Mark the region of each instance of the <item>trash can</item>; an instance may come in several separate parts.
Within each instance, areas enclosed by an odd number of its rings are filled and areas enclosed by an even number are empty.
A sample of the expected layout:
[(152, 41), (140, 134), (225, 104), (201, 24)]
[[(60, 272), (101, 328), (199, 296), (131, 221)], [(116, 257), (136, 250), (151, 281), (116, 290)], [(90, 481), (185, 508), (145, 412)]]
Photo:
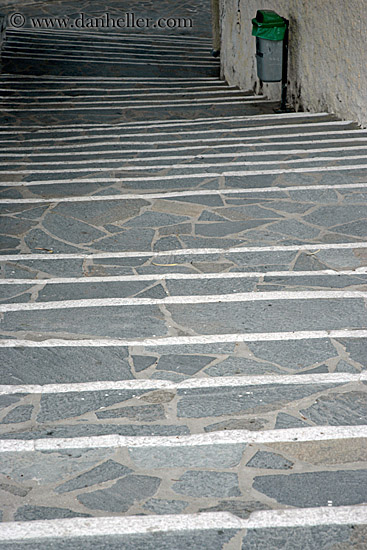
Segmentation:
[(277, 82), (282, 80), (283, 58), (283, 41), (287, 28), (287, 23), (283, 18), (273, 11), (269, 10), (258, 10), (256, 16), (252, 21), (253, 24), (252, 35), (256, 37), (256, 53), (258, 77), (265, 82)]

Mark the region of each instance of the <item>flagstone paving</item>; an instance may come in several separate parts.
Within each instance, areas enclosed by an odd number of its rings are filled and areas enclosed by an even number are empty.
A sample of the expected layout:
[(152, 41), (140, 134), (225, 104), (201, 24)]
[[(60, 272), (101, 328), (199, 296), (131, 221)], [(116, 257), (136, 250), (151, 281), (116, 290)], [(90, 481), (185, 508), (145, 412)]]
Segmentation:
[[(234, 550), (365, 549), (367, 519), (366, 378), (367, 358), (367, 130), (326, 113), (274, 113), (278, 105), (251, 91), (244, 92), (219, 80), (219, 60), (211, 57), (210, 1), (117, 3), (88, 2), (77, 5), (72, 2), (3, 2), (3, 11), (24, 13), (28, 18), (24, 29), (7, 28), (0, 79), (0, 207), (1, 211), (0, 386), (0, 547), (11, 550), (92, 548)], [(28, 17), (84, 13), (88, 16), (135, 11), (152, 16), (193, 17), (193, 29), (143, 29), (139, 32), (33, 30)]]

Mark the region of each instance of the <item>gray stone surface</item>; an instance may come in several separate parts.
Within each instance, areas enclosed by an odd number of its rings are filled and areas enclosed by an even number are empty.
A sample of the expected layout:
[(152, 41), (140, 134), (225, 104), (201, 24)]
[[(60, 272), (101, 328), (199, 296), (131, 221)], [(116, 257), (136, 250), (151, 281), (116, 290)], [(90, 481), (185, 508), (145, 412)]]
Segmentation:
[(91, 517), (91, 514), (82, 513), (67, 509), (55, 507), (39, 506), (26, 505), (18, 508), (13, 518), (17, 521), (51, 520), (56, 519), (60, 519), (78, 517)]
[(356, 391), (346, 393), (338, 394), (333, 393), (328, 396), (322, 396), (316, 399), (316, 402), (308, 408), (301, 411), (302, 414), (317, 424), (322, 422), (326, 425), (364, 425), (367, 417), (367, 393)]
[(149, 405), (135, 406), (120, 408), (116, 408), (103, 411), (97, 412), (96, 413), (97, 418), (101, 419), (114, 418), (127, 418), (131, 420), (144, 422), (161, 420), (165, 418), (165, 412), (163, 406), (159, 404), (154, 405)]
[(263, 469), (281, 469), (285, 470), (290, 468), (293, 466), (293, 462), (290, 461), (280, 455), (271, 452), (263, 451), (257, 451), (255, 455), (247, 462), (246, 467), (249, 467)]
[(155, 514), (175, 514), (173, 513), (179, 514), (183, 512), (188, 505), (188, 502), (180, 500), (174, 500), (154, 499), (154, 498), (147, 501), (143, 507), (146, 510)]
[(21, 405), (11, 410), (2, 420), (1, 423), (5, 424), (9, 424), (25, 422), (31, 419), (33, 409), (33, 405)]
[(87, 508), (94, 510), (102, 510), (110, 512), (117, 512), (119, 513), (126, 512), (134, 502), (140, 502), (154, 495), (158, 488), (161, 482), (160, 478), (150, 476), (136, 475), (128, 475), (115, 483), (109, 488), (87, 493), (81, 494), (77, 497), (78, 501), (82, 503)]
[(233, 473), (223, 472), (197, 471), (188, 471), (180, 477), (179, 481), (175, 482), (172, 488), (176, 493), (194, 497), (233, 497), (240, 496), (241, 492), (238, 483), (237, 475)]
[(344, 506), (360, 504), (367, 502), (367, 489), (365, 481), (367, 473), (367, 470), (338, 470), (336, 471), (326, 471), (291, 474), (287, 476), (283, 474), (279, 475), (266, 475), (259, 477), (255, 477), (253, 484), (253, 488), (282, 504), (299, 507), (304, 507), (327, 506), (330, 501), (333, 506)]
[(155, 447), (153, 454), (151, 449), (137, 448), (130, 448), (129, 454), (134, 463), (141, 469), (182, 467), (191, 468), (230, 468), (238, 465), (242, 457), (246, 444), (237, 444), (233, 445), (204, 445), (192, 447), (175, 448)]
[(56, 489), (56, 493), (64, 493), (98, 484), (124, 476), (132, 472), (130, 469), (112, 460), (107, 460), (107, 461), (89, 471), (79, 475), (75, 478), (68, 481), (60, 485)]

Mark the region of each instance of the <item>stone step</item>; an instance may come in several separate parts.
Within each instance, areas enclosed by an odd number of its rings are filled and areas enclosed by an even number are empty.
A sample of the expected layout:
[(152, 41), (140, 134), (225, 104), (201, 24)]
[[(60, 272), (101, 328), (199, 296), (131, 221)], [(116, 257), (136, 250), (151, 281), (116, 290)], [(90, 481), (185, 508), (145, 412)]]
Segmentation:
[[(326, 366), (305, 371), (297, 370), (290, 375), (269, 364), (260, 363), (251, 369), (251, 360), (232, 356), (223, 362), (211, 365), (215, 358), (201, 355), (162, 355), (156, 365), (155, 375), (149, 380), (145, 379), (46, 385), (18, 385), (2, 386), (1, 405), (0, 440), (28, 440), (104, 436), (114, 434), (125, 436), (144, 436), (153, 441), (155, 436), (182, 436), (236, 430), (260, 431), (299, 428), (300, 432), (313, 426), (332, 426), (365, 426), (367, 408), (366, 389), (367, 373), (354, 369), (355, 373), (343, 372), (330, 373)], [(320, 352), (337, 353), (334, 346), (327, 349), (328, 341), (318, 341)], [(136, 364), (152, 362), (153, 356), (132, 356)], [(68, 351), (73, 363), (79, 360), (74, 356)], [(33, 373), (38, 381), (37, 372), (33, 366)], [(237, 370), (243, 374), (229, 375)], [(203, 369), (201, 377), (196, 374)]]
[[(245, 547), (260, 550), (277, 550), (285, 540), (294, 548), (308, 548), (312, 550), (319, 550), (320, 544), (336, 543), (347, 544), (349, 548), (362, 548), (367, 523), (365, 506), (346, 506), (334, 508), (326, 507), (275, 511), (269, 510), (252, 512), (250, 519), (240, 519), (239, 514), (244, 518), (254, 509), (254, 503), (247, 503), (235, 514), (228, 512), (212, 512), (171, 516), (167, 515), (154, 515), (150, 517), (132, 516), (126, 519), (113, 517), (87, 519), (79, 518), (10, 523), (0, 526), (0, 532), (3, 548), (10, 550), (38, 550), (40, 543), (45, 550), (60, 550), (80, 548), (81, 543), (85, 550), (93, 549), (98, 543), (108, 550), (141, 550), (161, 548), (173, 548), (183, 550), (189, 545), (194, 550), (201, 550), (208, 544), (212, 550), (221, 550), (229, 544), (233, 550), (239, 550)], [(52, 509), (45, 507), (34, 511), (33, 517), (49, 517)], [(161, 513), (158, 503), (156, 513)], [(66, 512), (58, 512), (60, 516)]]
[(364, 443), (365, 427), (326, 427), (320, 428), (289, 429), (253, 433), (243, 430), (192, 436), (141, 437), (127, 438), (121, 436), (89, 437), (54, 440), (50, 439), (30, 441), (9, 440), (2, 443), (3, 472), (8, 478), (4, 488), (9, 494), (4, 512), (5, 521), (23, 521), (59, 518), (143, 515), (172, 514), (227, 511), (245, 519), (253, 510), (286, 510), (289, 506), (306, 510), (330, 506), (337, 513), (339, 507), (365, 504), (367, 497), (365, 488), (366, 464)]
[(276, 277), (298, 275), (310, 276), (312, 272), (317, 276), (318, 272), (325, 271), (337, 279), (336, 273), (346, 271), (355, 271), (356, 275), (363, 273), (367, 265), (367, 243), (348, 243), (330, 244), (287, 245), (275, 247), (243, 247), (224, 249), (187, 249), (156, 252), (102, 253), (75, 252), (71, 253), (50, 253), (51, 249), (47, 250), (36, 250), (32, 253), (0, 255), (0, 263), (3, 277), (8, 280), (22, 280), (64, 278), (85, 278), (89, 281), (107, 277), (155, 277), (169, 280), (181, 275), (222, 274), (248, 274), (257, 278), (269, 276)]
[[(65, 127), (47, 128), (42, 131), (37, 126), (30, 129), (18, 127), (13, 130), (11, 126), (1, 132), (1, 143), (17, 144), (16, 140), (23, 140), (19, 143), (28, 151), (33, 147), (49, 148), (56, 145), (63, 146), (70, 145), (76, 148), (80, 146), (93, 146), (99, 142), (106, 144), (106, 139), (111, 143), (117, 143), (121, 147), (139, 147), (143, 149), (150, 145), (151, 148), (183, 145), (244, 144), (248, 145), (265, 143), (269, 141), (292, 143), (301, 140), (312, 140), (316, 142), (327, 139), (346, 139), (366, 137), (366, 130), (357, 130), (353, 124), (336, 121), (324, 120), (315, 123), (307, 118), (299, 120), (292, 117), (288, 118), (284, 124), (279, 118), (266, 114), (251, 121), (246, 117), (232, 118), (228, 122), (228, 117), (202, 119), (190, 125), (183, 121), (168, 122), (164, 120), (157, 124), (152, 119), (148, 125), (143, 125), (139, 122), (132, 125), (124, 123), (115, 126), (89, 127), (78, 127), (67, 125)], [(197, 111), (200, 106), (196, 105)]]
[[(365, 236), (365, 216), (367, 192), (357, 184), (353, 187), (343, 183), (334, 190), (332, 185), (326, 185), (322, 192), (316, 187), (276, 190), (269, 188), (260, 191), (230, 193), (214, 191), (210, 194), (198, 195), (179, 192), (170, 197), (165, 192), (152, 197), (147, 194), (131, 196), (123, 195), (92, 197), (85, 196), (60, 199), (11, 198), (2, 200), (4, 246), (3, 253), (14, 254), (41, 251), (56, 253), (70, 253), (125, 252), (128, 257), (133, 250), (150, 255), (154, 252), (179, 250), (208, 248), (219, 249), (221, 254), (230, 247), (303, 245), (303, 248), (331, 243), (363, 243)], [(50, 177), (54, 177), (51, 170), (45, 177)], [(245, 186), (246, 180), (242, 179), (240, 185)], [(316, 261), (320, 255), (316, 247)]]
[(339, 290), (354, 291), (367, 291), (367, 268), (357, 273), (353, 270), (344, 274), (336, 271), (332, 273), (318, 273), (310, 272), (306, 275), (296, 274), (272, 275), (271, 273), (259, 275), (255, 277), (243, 273), (194, 275), (177, 274), (121, 277), (114, 278), (96, 277), (92, 282), (86, 277), (76, 280), (72, 278), (64, 282), (65, 278), (39, 281), (15, 280), (0, 280), (0, 303), (42, 303), (52, 301), (116, 298), (152, 298), (157, 299), (172, 296), (196, 296), (232, 294), (259, 292), (304, 292), (316, 290), (331, 291)]
[[(355, 375), (367, 368), (367, 332), (346, 329), (337, 331), (318, 331), (245, 334), (157, 338), (134, 341), (105, 339), (85, 340), (7, 340), (3, 338), (0, 348), (2, 384), (19, 386), (25, 384), (31, 385), (96, 383), (101, 380), (120, 382), (124, 380), (170, 380), (178, 382), (190, 377), (203, 379), (209, 384), (211, 377), (236, 377), (240, 386), (242, 377), (268, 376), (273, 380), (276, 374), (278, 385), (283, 377), (302, 374), (300, 384), (306, 375), (348, 373)], [(302, 426), (301, 418), (296, 410), (274, 417), (273, 410), (263, 410), (263, 421), (258, 422), (255, 415), (243, 424), (247, 429), (261, 429), (267, 426), (281, 428)], [(21, 397), (6, 402), (5, 396), (4, 407), (16, 408)], [(128, 422), (131, 416), (120, 414), (119, 422)], [(19, 410), (27, 414), (31, 408)], [(234, 423), (241, 428), (240, 419)], [(339, 399), (337, 407), (342, 406)]]

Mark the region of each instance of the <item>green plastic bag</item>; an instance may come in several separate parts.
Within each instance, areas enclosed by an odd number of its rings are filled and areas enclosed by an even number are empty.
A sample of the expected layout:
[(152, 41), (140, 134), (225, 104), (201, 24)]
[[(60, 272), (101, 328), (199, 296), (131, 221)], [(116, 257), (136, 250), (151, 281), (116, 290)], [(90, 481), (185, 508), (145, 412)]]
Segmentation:
[(283, 18), (273, 11), (269, 10), (257, 10), (256, 18), (252, 19), (253, 27), (252, 31), (252, 35), (261, 38), (268, 40), (277, 41), (283, 40), (285, 35), (286, 29), (286, 23)]

